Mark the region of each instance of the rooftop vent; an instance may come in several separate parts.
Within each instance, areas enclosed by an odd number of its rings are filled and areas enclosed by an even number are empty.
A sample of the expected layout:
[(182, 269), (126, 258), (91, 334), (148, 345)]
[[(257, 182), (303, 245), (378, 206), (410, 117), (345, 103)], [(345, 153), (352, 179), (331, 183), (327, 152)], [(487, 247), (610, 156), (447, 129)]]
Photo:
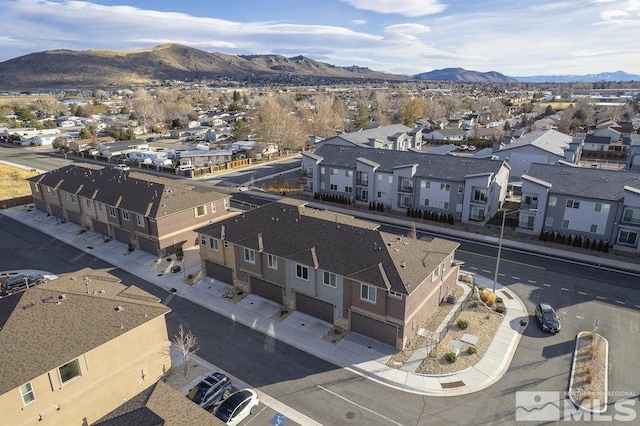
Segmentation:
[(115, 309), (116, 312), (120, 312), (124, 310), (125, 309), (121, 306), (117, 306)]

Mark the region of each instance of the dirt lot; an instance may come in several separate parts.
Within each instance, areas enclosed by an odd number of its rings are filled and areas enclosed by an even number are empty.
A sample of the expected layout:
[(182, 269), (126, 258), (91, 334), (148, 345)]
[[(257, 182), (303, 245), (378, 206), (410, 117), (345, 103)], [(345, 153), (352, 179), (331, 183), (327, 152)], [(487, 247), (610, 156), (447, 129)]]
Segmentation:
[(0, 200), (9, 199), (15, 196), (16, 197), (31, 195), (31, 190), (29, 184), (26, 179), (36, 175), (36, 172), (13, 167), (0, 164)]

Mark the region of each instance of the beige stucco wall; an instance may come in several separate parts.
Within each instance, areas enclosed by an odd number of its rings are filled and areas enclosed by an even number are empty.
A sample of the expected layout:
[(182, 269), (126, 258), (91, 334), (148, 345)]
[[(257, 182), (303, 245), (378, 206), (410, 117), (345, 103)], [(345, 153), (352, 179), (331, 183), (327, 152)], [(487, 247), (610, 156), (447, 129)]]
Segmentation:
[(92, 350), (78, 358), (82, 374), (61, 386), (58, 370), (55, 369), (36, 378), (31, 381), (36, 400), (25, 407), (18, 387), (0, 396), (0, 411), (2, 415), (0, 423), (8, 425), (74, 425), (91, 424), (100, 418), (157, 381), (171, 365), (168, 335), (164, 316), (160, 316), (131, 331), (124, 330), (121, 336)]

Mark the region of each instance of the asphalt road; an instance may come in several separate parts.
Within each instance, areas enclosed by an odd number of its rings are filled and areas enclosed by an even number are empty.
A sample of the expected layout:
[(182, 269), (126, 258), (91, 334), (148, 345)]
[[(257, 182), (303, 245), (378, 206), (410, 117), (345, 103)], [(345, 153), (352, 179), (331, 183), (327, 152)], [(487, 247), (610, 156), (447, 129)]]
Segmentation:
[[(340, 424), (381, 425), (515, 424), (516, 391), (550, 391), (563, 392), (567, 389), (574, 338), (578, 331), (589, 330), (598, 318), (598, 331), (611, 343), (609, 387), (621, 395), (612, 397), (611, 401), (639, 394), (640, 373), (636, 367), (635, 354), (640, 346), (640, 313), (638, 309), (612, 301), (586, 298), (577, 291), (563, 290), (567, 284), (614, 294), (623, 289), (629, 300), (638, 300), (638, 290), (628, 288), (628, 282), (638, 279), (623, 273), (575, 265), (552, 259), (503, 251), (500, 280), (524, 300), (530, 312), (538, 301), (550, 301), (557, 309), (564, 328), (558, 335), (542, 333), (532, 317), (507, 374), (496, 384), (485, 390), (471, 395), (442, 398), (426, 397), (397, 391), (330, 364), (162, 290), (152, 284), (4, 216), (0, 216), (0, 248), (5, 255), (0, 260), (0, 269), (41, 269), (57, 274), (73, 271), (86, 266), (108, 270), (128, 284), (134, 284), (156, 295), (168, 304), (172, 311), (167, 317), (169, 333), (172, 337), (179, 324), (194, 331), (201, 341), (199, 355), (263, 391), (272, 397), (327, 425)], [(465, 268), (476, 268), (483, 276), (495, 266), (495, 247), (465, 246)], [(635, 409), (640, 414), (640, 403)]]

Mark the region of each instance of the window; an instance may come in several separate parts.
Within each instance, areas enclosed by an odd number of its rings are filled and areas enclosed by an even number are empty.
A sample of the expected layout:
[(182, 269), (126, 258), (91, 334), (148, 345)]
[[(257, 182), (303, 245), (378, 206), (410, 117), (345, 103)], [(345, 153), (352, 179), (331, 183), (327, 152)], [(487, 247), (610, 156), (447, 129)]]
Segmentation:
[(449, 192), (451, 188), (450, 184), (443, 184), (445, 183), (441, 184), (440, 189), (441, 191), (445, 191)]
[(72, 194), (70, 194), (70, 199), (73, 204), (76, 204), (76, 195)]
[(421, 180), (420, 183), (420, 187), (422, 188), (429, 189), (430, 187), (430, 181)]
[(519, 218), (519, 226), (525, 228), (529, 229), (533, 229), (535, 222), (535, 216), (533, 215), (525, 214), (521, 214)]
[(406, 208), (411, 206), (411, 197), (407, 195), (401, 195), (399, 201), (400, 207)]
[(580, 203), (578, 200), (568, 199), (566, 203), (566, 207), (569, 208), (579, 209), (580, 205)]
[(244, 259), (246, 262), (255, 264), (255, 250), (244, 248)]
[(409, 178), (401, 178), (400, 185), (400, 189), (403, 191), (412, 191), (413, 189), (413, 183), (411, 179)]
[(85, 203), (86, 207), (90, 209), (91, 207), (91, 200), (89, 199), (85, 199)]
[(128, 210), (122, 210), (122, 215), (123, 219), (129, 221), (129, 214)]
[(610, 204), (596, 203), (595, 206), (595, 211), (598, 212), (609, 213), (610, 208)]
[(402, 294), (398, 292), (391, 290), (389, 290), (389, 295), (396, 298), (401, 299), (402, 299)]
[(382, 192), (378, 191), (377, 194), (377, 198), (381, 198), (382, 196)]
[(323, 275), (323, 283), (328, 286), (333, 287), (337, 287), (337, 278), (336, 274), (325, 271)]
[(461, 213), (463, 209), (463, 207), (462, 203), (457, 203), (456, 206), (456, 211), (457, 213)]
[(361, 299), (364, 300), (374, 303), (376, 302), (376, 287), (365, 284), (361, 284)]
[(323, 189), (324, 191), (325, 187), (325, 182), (321, 182), (320, 185), (321, 189)]
[(562, 228), (567, 229), (576, 229), (577, 223), (576, 221), (564, 220), (563, 221)]
[(622, 244), (635, 246), (637, 241), (638, 234), (635, 232), (621, 230), (619, 235), (618, 242), (618, 243)]
[(549, 196), (549, 201), (548, 205), (552, 207), (556, 206), (557, 202), (557, 197), (555, 196), (551, 196), (550, 198)]
[(545, 226), (548, 227), (552, 227), (554, 222), (554, 218), (552, 217), (546, 217), (545, 222)]
[(423, 205), (425, 206), (429, 206), (429, 199), (425, 198), (423, 201)]
[(323, 174), (325, 174), (325, 168), (323, 167), (320, 168), (320, 173)]
[(296, 264), (296, 277), (301, 279), (308, 280), (308, 269), (305, 265)]
[(439, 201), (438, 203), (438, 207), (441, 209), (447, 209), (448, 211), (449, 206), (449, 202), (443, 201)]
[(440, 273), (440, 266), (438, 265), (439, 266), (435, 268), (432, 273), (432, 280), (436, 280), (439, 277)]
[(31, 402), (35, 401), (35, 397), (31, 383), (30, 382), (25, 384), (20, 387), (20, 391), (22, 396), (23, 404), (26, 405), (30, 404)]
[(224, 209), (227, 210), (229, 209), (229, 200), (230, 199), (226, 198), (224, 200)]
[(98, 202), (98, 210), (101, 212), (105, 211), (104, 210), (104, 206), (102, 202)]
[(464, 192), (464, 185), (458, 185), (458, 190), (456, 191), (460, 194), (463, 194)]
[(206, 213), (206, 209), (204, 205), (203, 205), (196, 207), (196, 217), (200, 217), (205, 215)]
[(347, 193), (351, 193), (353, 192), (353, 188), (350, 186), (345, 186), (345, 192)]
[(330, 173), (332, 175), (336, 175), (338, 174), (338, 170), (334, 168), (331, 168)]
[(592, 224), (590, 227), (590, 231), (591, 233), (600, 234), (600, 235), (604, 234), (604, 226), (600, 225)]
[(640, 224), (640, 209), (629, 208), (625, 208), (623, 214), (622, 221), (627, 223)]
[(110, 206), (109, 207), (109, 215), (113, 217), (116, 217), (116, 209), (114, 207)]
[(387, 181), (388, 179), (388, 183), (390, 184), (393, 183), (393, 176), (391, 175), (389, 175)]
[(144, 225), (144, 216), (140, 215), (141, 214), (136, 214), (136, 222), (138, 226), (143, 227)]
[(368, 172), (357, 172), (357, 177), (356, 181), (357, 185), (361, 185), (365, 186), (368, 185)]
[(62, 384), (64, 384), (73, 379), (77, 377), (81, 376), (80, 367), (78, 359), (76, 359), (58, 368), (59, 373)]
[(348, 177), (352, 177), (353, 175), (353, 171), (351, 170), (345, 170), (345, 176)]
[(486, 200), (486, 190), (484, 189), (475, 189), (473, 193), (473, 199), (474, 201), (478, 201), (485, 202)]
[(271, 254), (268, 254), (267, 261), (268, 259), (268, 267), (272, 269), (277, 269), (278, 267), (277, 257)]
[(337, 191), (338, 187), (337, 189), (337, 184), (330, 184), (330, 190)]
[(484, 221), (485, 217), (485, 212), (484, 208), (474, 207), (472, 207), (471, 210), (470, 214), (470, 218), (471, 220), (480, 221)]
[(206, 237), (205, 235), (201, 235), (200, 238), (200, 244), (204, 246), (206, 246), (207, 242), (206, 241)]
[(219, 240), (212, 237), (210, 237), (209, 240), (209, 245), (210, 249), (216, 252), (219, 252)]
[(211, 212), (214, 213), (216, 212), (216, 207), (215, 202), (211, 202), (210, 204), (211, 208)]

